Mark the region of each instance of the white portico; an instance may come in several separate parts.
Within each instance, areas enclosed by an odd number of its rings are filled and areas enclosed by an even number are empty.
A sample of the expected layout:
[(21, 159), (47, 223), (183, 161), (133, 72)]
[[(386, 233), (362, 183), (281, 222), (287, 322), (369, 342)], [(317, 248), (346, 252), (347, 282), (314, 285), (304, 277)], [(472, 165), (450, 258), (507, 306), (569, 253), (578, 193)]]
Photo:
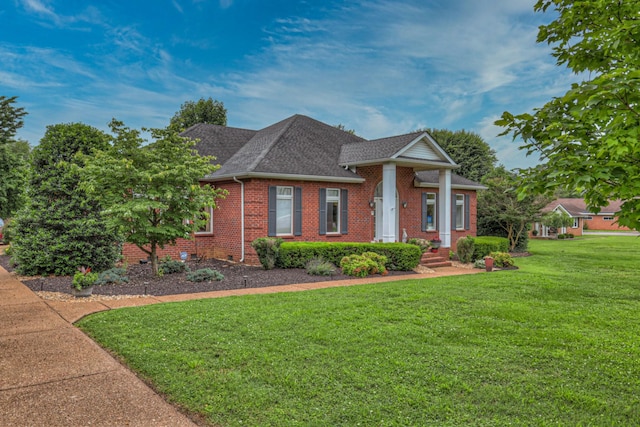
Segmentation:
[(374, 197), (375, 239), (390, 242), (401, 241), (401, 235), (398, 228), (399, 211), (397, 195), (397, 167), (411, 167), (415, 172), (431, 170), (437, 170), (439, 175), (438, 192), (438, 216), (441, 220), (436, 224), (443, 247), (451, 247), (452, 195), (451, 170), (459, 167), (426, 131), (376, 140), (348, 144), (343, 146), (340, 157), (340, 166), (354, 170), (356, 167), (382, 165), (382, 180), (376, 189), (376, 193)]

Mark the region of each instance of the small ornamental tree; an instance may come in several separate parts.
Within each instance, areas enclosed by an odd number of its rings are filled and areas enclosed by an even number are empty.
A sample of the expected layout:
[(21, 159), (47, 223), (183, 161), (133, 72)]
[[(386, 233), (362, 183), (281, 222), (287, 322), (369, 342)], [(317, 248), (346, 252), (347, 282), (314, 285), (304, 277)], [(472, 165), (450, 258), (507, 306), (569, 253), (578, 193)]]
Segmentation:
[(121, 250), (119, 235), (107, 229), (105, 221), (101, 214), (102, 207), (99, 201), (80, 188), (82, 159), (77, 157), (78, 153), (90, 154), (93, 150), (105, 148), (108, 143), (108, 135), (84, 123), (50, 125), (39, 145), (33, 149), (31, 160), (31, 175), (29, 185), (29, 196), (26, 206), (19, 211), (12, 222), (12, 258), (17, 264), (19, 273), (27, 275), (73, 275), (79, 266), (90, 266), (95, 272), (111, 268), (118, 258)]
[(545, 226), (554, 228), (559, 229), (568, 227), (573, 224), (573, 218), (567, 214), (563, 212), (554, 211), (546, 214), (542, 217), (542, 222)]
[(208, 207), (215, 207), (215, 199), (225, 195), (227, 191), (207, 185), (200, 185), (198, 181), (216, 170), (220, 166), (212, 165), (213, 157), (202, 157), (192, 148), (196, 141), (178, 136), (176, 129), (150, 129), (151, 134), (155, 141), (145, 146), (138, 130), (129, 129), (121, 122), (114, 120), (109, 124), (114, 135), (112, 145), (90, 157), (86, 166), (84, 187), (101, 200), (105, 208), (103, 212), (111, 229), (116, 230), (123, 235), (125, 241), (134, 244), (150, 256), (154, 275), (158, 273), (157, 248), (175, 244), (178, 238), (189, 238), (207, 222), (207, 215), (202, 212)]
[(548, 203), (548, 199), (544, 197), (535, 195), (529, 195), (519, 199), (517, 190), (522, 183), (522, 178), (501, 166), (497, 168), (481, 182), (488, 188), (478, 194), (478, 235), (495, 235), (507, 237), (509, 241), (509, 250), (513, 251), (518, 247), (525, 250), (518, 244), (526, 238), (529, 225), (539, 218), (541, 209)]

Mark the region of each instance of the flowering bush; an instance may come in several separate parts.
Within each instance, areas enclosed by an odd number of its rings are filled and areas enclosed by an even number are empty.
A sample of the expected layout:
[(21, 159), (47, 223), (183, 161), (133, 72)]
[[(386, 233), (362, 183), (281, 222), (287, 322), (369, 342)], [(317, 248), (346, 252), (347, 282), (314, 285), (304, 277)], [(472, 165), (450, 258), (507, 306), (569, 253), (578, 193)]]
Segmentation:
[(357, 277), (365, 277), (371, 274), (379, 274), (384, 275), (388, 274), (386, 267), (387, 257), (373, 252), (366, 252), (360, 255), (355, 254), (341, 258), (340, 266), (344, 274)]

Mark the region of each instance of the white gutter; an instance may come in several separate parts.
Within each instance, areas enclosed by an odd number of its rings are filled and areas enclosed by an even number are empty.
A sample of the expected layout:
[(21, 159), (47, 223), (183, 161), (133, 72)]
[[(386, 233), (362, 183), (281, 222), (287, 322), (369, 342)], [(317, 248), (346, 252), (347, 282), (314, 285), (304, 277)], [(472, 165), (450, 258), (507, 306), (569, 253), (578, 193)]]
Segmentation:
[(244, 209), (245, 205), (244, 198), (244, 182), (240, 181), (234, 175), (233, 180), (241, 185), (241, 258), (238, 262), (243, 262), (245, 258), (245, 241), (244, 243), (245, 237), (245, 220)]

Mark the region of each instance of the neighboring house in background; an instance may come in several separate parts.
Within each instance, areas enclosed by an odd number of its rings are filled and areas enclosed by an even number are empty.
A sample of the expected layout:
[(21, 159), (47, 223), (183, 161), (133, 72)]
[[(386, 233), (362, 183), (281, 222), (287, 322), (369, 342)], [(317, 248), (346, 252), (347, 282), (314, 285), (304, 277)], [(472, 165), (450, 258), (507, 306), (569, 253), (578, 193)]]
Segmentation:
[[(221, 168), (201, 180), (201, 184), (227, 189), (229, 193), (225, 199), (216, 200), (217, 205), (207, 226), (197, 233), (194, 240), (180, 240), (175, 248), (165, 248), (164, 254), (175, 256), (180, 252), (255, 264), (259, 261), (250, 243), (256, 238), (268, 236), (280, 237), (288, 241), (363, 242), (379, 241), (386, 242), (401, 241), (405, 230), (408, 237), (432, 239), (438, 237), (442, 240), (441, 247), (448, 252), (459, 237), (476, 234), (476, 191), (486, 187), (451, 173), (458, 166), (428, 133), (422, 131), (378, 140), (367, 140), (334, 127), (302, 115), (295, 115), (259, 131), (205, 124), (195, 125), (183, 132), (183, 136), (199, 140), (195, 147), (201, 155), (215, 155)], [(130, 261), (147, 256), (137, 248), (127, 244), (124, 253)]]
[[(590, 211), (587, 207), (584, 199), (576, 198), (560, 198), (549, 203), (546, 207), (542, 209), (542, 214), (555, 211), (567, 214), (573, 218), (573, 225), (569, 227), (557, 231), (557, 233), (571, 233), (577, 236), (583, 235), (583, 230), (610, 231), (630, 231), (630, 228), (617, 225), (617, 214), (623, 201), (609, 201), (608, 205), (602, 208), (600, 212), (596, 214)], [(549, 227), (546, 227), (537, 221), (532, 228), (538, 232), (538, 237), (548, 237), (550, 233)]]

